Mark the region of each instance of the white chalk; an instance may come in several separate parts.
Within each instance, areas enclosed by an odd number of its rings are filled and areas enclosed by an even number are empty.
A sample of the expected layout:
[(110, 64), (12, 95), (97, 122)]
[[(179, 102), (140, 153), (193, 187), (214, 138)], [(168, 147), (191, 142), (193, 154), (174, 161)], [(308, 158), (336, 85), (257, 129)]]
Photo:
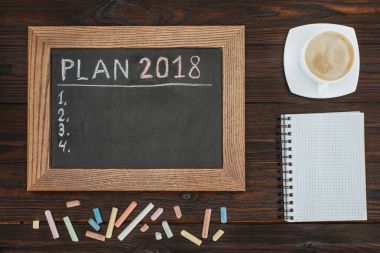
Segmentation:
[(161, 240), (162, 238), (162, 234), (159, 232), (155, 232), (155, 236), (156, 240)]
[(118, 235), (118, 239), (121, 241), (123, 241), (128, 234), (136, 227), (138, 223), (142, 221), (147, 214), (154, 208), (154, 205), (151, 203), (149, 203), (144, 209), (129, 225)]

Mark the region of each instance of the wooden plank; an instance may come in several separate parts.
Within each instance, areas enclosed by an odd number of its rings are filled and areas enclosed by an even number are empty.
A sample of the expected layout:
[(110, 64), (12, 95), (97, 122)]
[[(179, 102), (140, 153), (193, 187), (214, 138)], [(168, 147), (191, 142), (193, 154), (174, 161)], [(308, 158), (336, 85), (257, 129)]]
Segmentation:
[(79, 4), (73, 0), (63, 2), (53, 1), (23, 1), (22, 8), (19, 7), (19, 1), (1, 1), (0, 6), (0, 16), (4, 17), (0, 25), (0, 33), (4, 36), (0, 41), (4, 45), (26, 45), (26, 37), (19, 37), (22, 33), (26, 34), (26, 25), (135, 25), (246, 25), (247, 33), (247, 43), (252, 44), (283, 44), (288, 30), (293, 27), (310, 23), (336, 23), (356, 27), (360, 43), (372, 44), (380, 41), (379, 27), (378, 2), (369, 0), (361, 1), (345, 1), (331, 2), (309, 1), (305, 3), (294, 1), (233, 1), (220, 4), (218, 0), (210, 1), (206, 4), (202, 0), (192, 1), (161, 1), (127, 2), (123, 1), (103, 2), (83, 1)]
[[(284, 73), (283, 60), (282, 61), (284, 46), (273, 45), (268, 46), (253, 46), (247, 48), (246, 61), (247, 68), (246, 75), (247, 80), (246, 99), (246, 103), (257, 102), (269, 102), (278, 103), (289, 102), (303, 104), (307, 103), (312, 104), (318, 103), (320, 100), (305, 98), (292, 94), (288, 88)], [(360, 72), (357, 90), (353, 93), (346, 96), (325, 100), (331, 102), (380, 102), (380, 98), (377, 94), (380, 90), (380, 85), (378, 81), (380, 78), (379, 66), (380, 60), (380, 45), (360, 45), (360, 55), (361, 59), (360, 68)]]
[[(233, 22), (229, 19), (222, 21), (215, 20), (194, 22), (185, 20), (178, 23), (171, 22), (159, 24), (162, 25), (244, 25), (246, 28), (246, 40), (247, 46), (260, 45), (283, 45), (286, 39), (289, 29), (299, 26), (311, 23), (319, 23), (320, 20), (311, 20), (310, 22), (304, 21), (305, 17), (301, 17), (293, 21), (288, 23), (286, 19), (275, 21), (270, 18), (264, 19), (257, 17), (249, 21), (244, 20), (249, 14), (239, 15)], [(125, 21), (109, 24), (105, 22), (75, 22), (60, 16), (56, 17), (59, 22), (52, 22), (41, 19), (43, 16), (35, 17), (32, 12), (25, 14), (34, 20), (24, 21), (24, 23), (18, 23), (15, 21), (6, 26), (0, 26), (0, 48), (11, 46), (22, 47), (27, 47), (27, 25), (37, 26), (42, 25), (59, 25), (63, 26), (74, 25), (132, 25)], [(365, 14), (357, 15), (355, 19), (351, 21), (333, 20), (330, 17), (322, 19), (327, 23), (335, 23), (350, 26), (355, 29), (360, 45), (376, 45), (380, 44), (380, 36), (378, 32), (380, 28), (379, 21), (375, 21), (369, 25), (370, 21), (361, 21)], [(141, 22), (142, 25), (156, 25), (159, 23), (149, 22)], [(65, 15), (71, 15), (75, 12), (69, 9)], [(376, 20), (379, 18), (371, 16), (371, 21)], [(226, 15), (230, 15), (227, 11)]]
[[(284, 74), (282, 61), (283, 53), (283, 45), (257, 45), (246, 47), (246, 103), (259, 102), (267, 103), (272, 102), (277, 103), (288, 102), (304, 104), (305, 103), (314, 103), (319, 100), (305, 98), (291, 94), (287, 85)], [(26, 47), (21, 48), (18, 46), (9, 46), (4, 48), (0, 47), (0, 79), (0, 103), (26, 103), (27, 91), (27, 86)], [(326, 100), (336, 102), (380, 102), (380, 72), (378, 71), (380, 67), (380, 45), (360, 45), (361, 65), (358, 88), (355, 93), (342, 97)]]
[[(379, 224), (246, 224), (222, 225), (226, 233), (218, 243), (206, 242), (201, 249), (177, 235), (182, 227), (200, 237), (203, 208), (227, 205), (230, 220), (255, 223), (275, 221), (277, 212), (276, 165), (275, 134), (272, 129), (276, 124), (274, 118), (278, 113), (341, 110), (360, 110), (366, 112), (366, 127), (367, 193), (369, 222), (380, 222), (380, 177), (378, 166), (380, 160), (379, 121), (379, 69), (380, 19), (378, 2), (368, 0), (346, 1), (236, 1), (222, 2), (215, 0), (205, 2), (200, 0), (190, 1), (89, 1), (59, 0), (23, 1), (0, 1), (0, 103), (26, 103), (27, 89), (27, 25), (234, 25), (246, 25), (246, 101), (253, 104), (248, 106), (246, 116), (247, 193), (152, 193), (148, 192), (130, 193), (26, 193), (26, 105), (0, 105), (0, 223), (25, 221), (29, 222), (36, 217), (44, 220), (43, 211), (48, 206), (60, 217), (72, 214), (74, 222), (82, 221), (83, 225), (78, 226), (81, 239), (88, 226), (84, 224), (91, 212), (90, 208), (96, 205), (102, 207), (106, 216), (115, 202), (128, 204), (135, 199), (142, 202), (153, 201), (167, 208), (179, 203), (185, 211), (181, 222), (196, 222), (188, 225), (172, 225), (175, 236), (172, 240), (155, 241), (153, 232), (160, 229), (160, 225), (151, 225), (151, 234), (131, 233), (128, 241), (121, 243), (116, 239), (103, 243), (89, 239), (72, 244), (61, 221), (57, 226), (63, 231), (61, 239), (52, 241), (45, 221), (40, 231), (33, 231), (30, 223), (23, 225), (0, 225), (0, 252), (39, 252), (43, 251), (60, 252), (104, 252), (108, 251), (123, 252), (127, 251), (142, 252), (308, 252), (378, 252), (380, 247), (378, 238)], [(361, 63), (359, 89), (352, 95), (324, 101), (313, 100), (291, 95), (285, 83), (282, 62), (283, 45), (289, 28), (315, 22), (337, 23), (355, 27), (360, 45)], [(82, 209), (65, 209), (65, 202), (78, 197), (86, 202)]]
[(277, 143), (276, 127), (278, 122), (276, 118), (282, 113), (291, 113), (359, 110), (365, 112), (366, 132), (366, 160), (368, 213), (369, 221), (374, 222), (380, 222), (380, 172), (377, 167), (380, 160), (380, 143), (379, 139), (380, 125), (380, 117), (377, 103), (338, 103), (323, 101), (313, 104), (307, 104), (300, 106), (296, 104), (270, 104), (264, 103), (247, 105), (246, 118), (246, 178), (247, 192), (241, 193), (234, 192), (228, 193), (207, 192), (203, 193), (196, 192), (190, 193), (185, 192), (163, 193), (142, 192), (126, 193), (121, 192), (109, 193), (102, 192), (96, 193), (85, 192), (55, 193), (34, 193), (26, 192), (26, 121), (25, 114), (27, 105), (0, 105), (0, 169), (2, 173), (0, 187), (0, 215), (4, 221), (31, 221), (33, 216), (42, 219), (44, 210), (49, 207), (60, 216), (64, 216), (67, 211), (64, 204), (71, 199), (79, 199), (82, 203), (81, 208), (73, 208), (70, 212), (73, 216), (73, 220), (85, 222), (91, 214), (91, 209), (96, 206), (100, 207), (107, 217), (112, 206), (117, 202), (120, 209), (126, 208), (131, 201), (136, 200), (139, 204), (137, 211), (141, 209), (147, 202), (152, 201), (158, 206), (162, 206), (172, 216), (168, 217), (170, 221), (175, 220), (172, 207), (177, 204), (181, 206), (183, 213), (183, 222), (193, 222), (202, 217), (205, 208), (214, 208), (217, 215), (212, 215), (212, 221), (218, 221), (219, 206), (228, 206), (229, 221), (260, 222), (281, 222), (278, 218), (279, 213), (278, 194), (281, 190), (278, 187)]
[[(380, 246), (378, 236), (380, 232), (380, 226), (376, 224), (277, 224), (265, 225), (237, 224), (231, 225), (211, 224), (210, 231), (211, 236), (219, 229), (223, 229), (225, 232), (218, 242), (213, 242), (211, 238), (204, 240), (201, 246), (197, 246), (180, 235), (180, 231), (184, 229), (200, 238), (202, 224), (170, 224), (174, 237), (170, 239), (164, 238), (158, 242), (154, 239), (154, 232), (159, 231), (163, 232), (160, 224), (149, 224), (150, 228), (147, 232), (143, 233), (136, 229), (121, 243), (116, 237), (124, 227), (115, 230), (113, 238), (107, 239), (104, 243), (84, 237), (85, 231), (89, 229), (88, 225), (72, 223), (79, 237), (79, 242), (72, 243), (64, 225), (60, 221), (57, 226), (61, 237), (55, 240), (51, 239), (51, 234), (45, 220), (40, 224), (40, 230), (32, 230), (32, 224), (22, 224), (0, 225), (0, 251), (5, 252), (39, 252), (43, 251), (56, 252), (88, 252), (89, 248), (93, 252), (179, 252), (183, 253), (192, 252), (248, 252), (252, 253), (271, 252), (365, 252), (377, 252)], [(104, 233), (107, 224), (103, 224), (100, 233)]]

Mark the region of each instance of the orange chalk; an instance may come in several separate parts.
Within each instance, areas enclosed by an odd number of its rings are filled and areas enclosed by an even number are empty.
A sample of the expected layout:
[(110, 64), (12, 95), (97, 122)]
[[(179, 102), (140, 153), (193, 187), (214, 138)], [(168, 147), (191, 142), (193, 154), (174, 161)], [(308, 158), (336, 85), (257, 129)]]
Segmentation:
[(80, 201), (78, 200), (74, 200), (66, 202), (66, 204), (67, 208), (71, 208), (73, 207), (80, 206)]
[(209, 227), (211, 216), (211, 210), (213, 209), (206, 209), (205, 212), (203, 225), (202, 234), (202, 238), (206, 239), (207, 238), (208, 238)]
[(177, 219), (180, 219), (182, 216), (181, 210), (179, 206), (177, 205), (175, 206), (174, 207), (174, 211)]
[(146, 224), (144, 224), (140, 229), (140, 231), (144, 233), (145, 232), (149, 229), (149, 226)]
[(125, 210), (122, 214), (118, 219), (115, 224), (115, 225), (118, 229), (122, 224), (128, 217), (136, 207), (137, 205), (138, 204), (134, 201), (132, 202), (131, 202), (129, 206)]
[(90, 231), (86, 231), (86, 232), (85, 236), (96, 240), (102, 241), (104, 242), (106, 238), (104, 235), (100, 234)]

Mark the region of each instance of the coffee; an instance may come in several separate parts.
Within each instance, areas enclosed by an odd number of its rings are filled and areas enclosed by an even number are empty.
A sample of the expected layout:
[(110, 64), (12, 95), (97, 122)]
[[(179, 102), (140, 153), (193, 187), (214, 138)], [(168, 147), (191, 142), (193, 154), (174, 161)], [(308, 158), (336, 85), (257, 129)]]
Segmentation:
[(323, 32), (311, 39), (306, 48), (304, 58), (305, 56), (305, 62), (310, 72), (320, 79), (328, 81), (335, 81), (345, 76), (350, 71), (354, 61), (354, 50), (350, 41), (342, 34), (335, 32), (327, 31), (329, 32)]

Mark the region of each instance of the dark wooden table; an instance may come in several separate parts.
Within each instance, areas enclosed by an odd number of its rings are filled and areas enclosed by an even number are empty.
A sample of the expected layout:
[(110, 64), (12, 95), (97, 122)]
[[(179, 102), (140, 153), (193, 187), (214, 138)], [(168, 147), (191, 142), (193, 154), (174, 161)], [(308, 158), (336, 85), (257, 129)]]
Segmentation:
[[(367, 0), (343, 1), (163, 1), (126, 1), (121, 0), (105, 1), (49, 1), (45, 0), (21, 1), (0, 1), (0, 252), (233, 252), (380, 252), (380, 14), (380, 2)], [(27, 58), (27, 27), (33, 25), (246, 25), (246, 157), (247, 191), (243, 193), (123, 192), (26, 192), (26, 186)], [(344, 111), (355, 111), (365, 112), (368, 221), (359, 223), (308, 223), (288, 224), (279, 219), (278, 172), (276, 142), (276, 118), (282, 113), (294, 113)], [(344, 97), (325, 100), (308, 99), (291, 94), (285, 81), (282, 60), (285, 39), (289, 28), (310, 23), (336, 23), (355, 27), (360, 46), (361, 62), (359, 85), (355, 93)], [(177, 203), (181, 206), (185, 216), (178, 222), (171, 211), (166, 211), (163, 216), (172, 224), (175, 236), (169, 240), (155, 241), (153, 233), (161, 224), (153, 223), (148, 233), (133, 232), (122, 244), (115, 237), (104, 243), (84, 238), (84, 233), (89, 227), (86, 222), (91, 213), (91, 207), (99, 206), (103, 212), (104, 218), (108, 219), (112, 205), (123, 209), (133, 200), (139, 201), (138, 212), (150, 201), (169, 210)], [(204, 208), (212, 208), (216, 210), (221, 206), (228, 206), (229, 222), (226, 226), (219, 223), (217, 214), (212, 216), (211, 235), (219, 228), (225, 229), (225, 234), (218, 243), (206, 240), (200, 248), (182, 238), (178, 232), (184, 228), (200, 237)], [(53, 241), (44, 217), (44, 212), (47, 208), (51, 209), (58, 222), (61, 238)], [(78, 244), (71, 242), (62, 221), (64, 215), (70, 216), (81, 240)], [(80, 208), (66, 209), (65, 201), (79, 199), (83, 203)], [(42, 221), (40, 230), (32, 230), (31, 223), (34, 218)]]

